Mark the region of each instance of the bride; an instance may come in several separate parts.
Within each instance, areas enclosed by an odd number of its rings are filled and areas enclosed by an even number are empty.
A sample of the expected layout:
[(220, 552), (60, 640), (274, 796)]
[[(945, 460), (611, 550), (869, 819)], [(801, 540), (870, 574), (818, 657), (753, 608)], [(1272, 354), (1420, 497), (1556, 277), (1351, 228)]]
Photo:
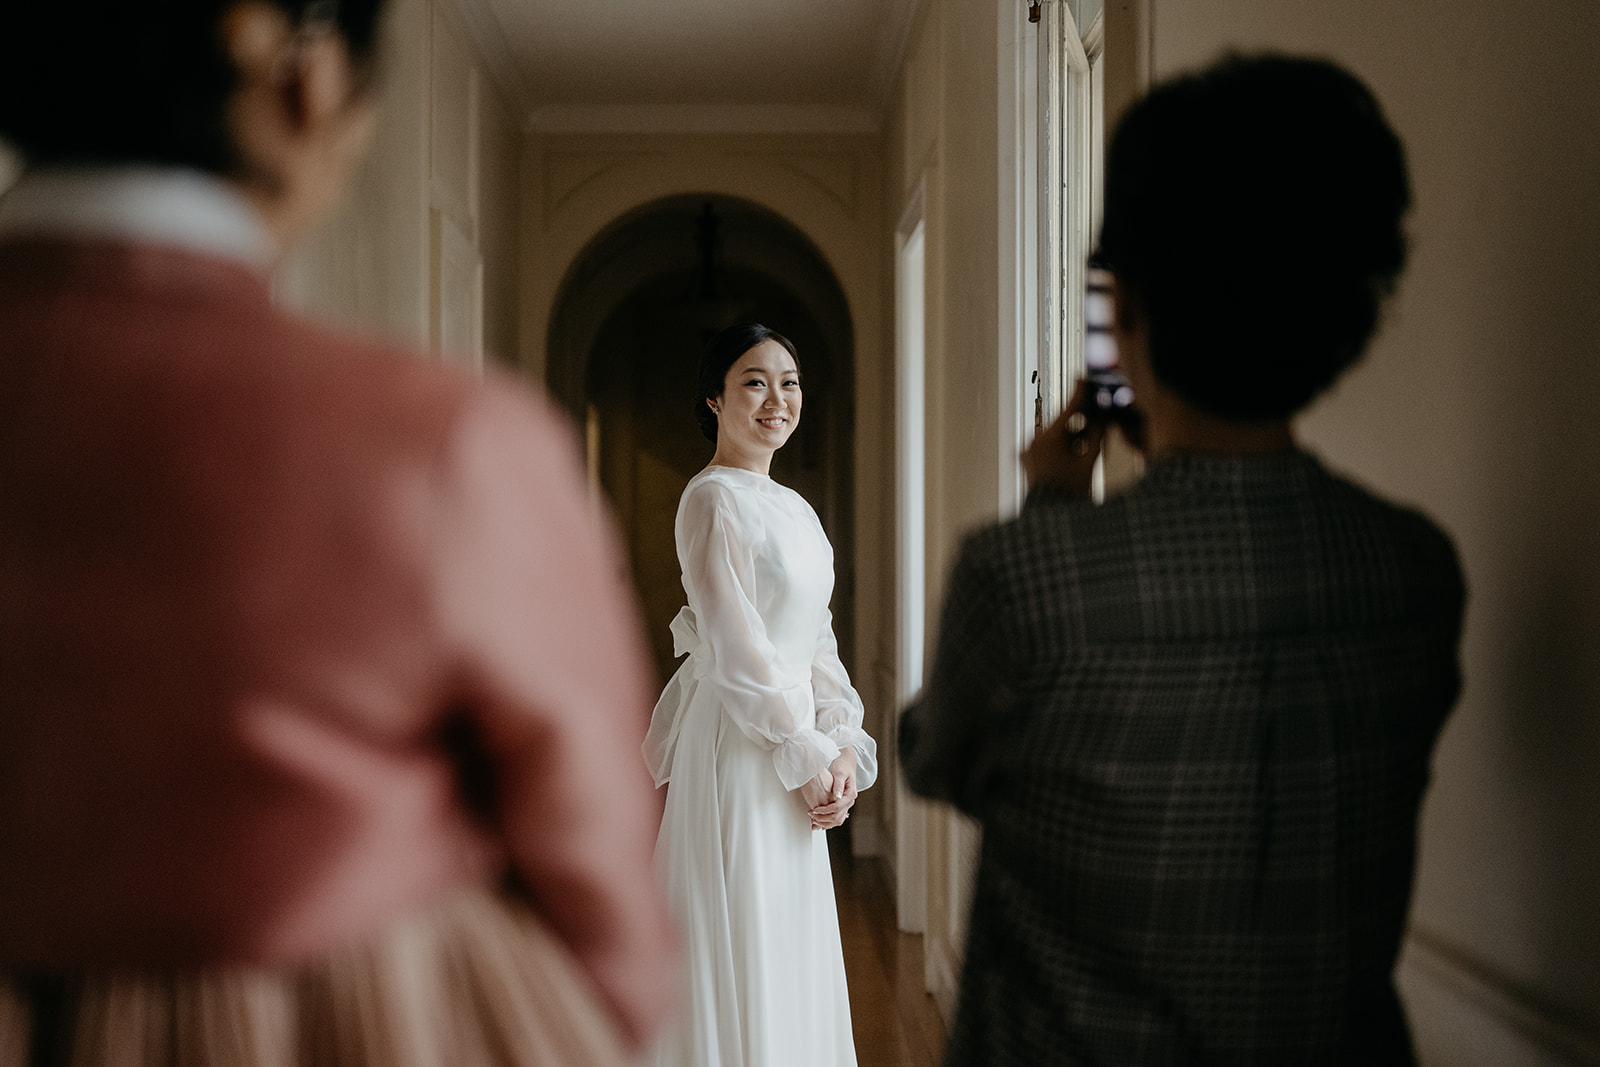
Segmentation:
[(862, 730), (863, 708), (839, 659), (828, 606), (834, 582), (832, 549), (814, 512), (801, 496), (768, 476), (773, 455), (790, 437), (800, 417), (802, 398), (796, 352), (791, 342), (762, 325), (732, 326), (712, 340), (701, 361), (695, 399), (695, 418), (717, 449), (711, 461), (686, 487), (676, 516), (676, 541), (688, 603), (672, 624), (676, 651), (689, 657), (669, 683), (656, 708), (643, 752), (658, 785), (670, 782), (656, 856), (687, 949), (679, 1014), (651, 1055), (656, 1067), (814, 1067), (856, 1064), (825, 830), (843, 824), (858, 792), (877, 777), (875, 741)]

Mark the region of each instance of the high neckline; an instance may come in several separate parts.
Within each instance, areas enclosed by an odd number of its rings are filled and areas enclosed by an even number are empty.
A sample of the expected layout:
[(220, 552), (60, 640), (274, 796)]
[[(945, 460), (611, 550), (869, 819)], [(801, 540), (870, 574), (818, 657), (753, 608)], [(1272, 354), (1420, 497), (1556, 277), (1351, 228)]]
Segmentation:
[(705, 473), (713, 471), (734, 471), (764, 481), (773, 481), (770, 474), (753, 471), (745, 468), (721, 464), (707, 464), (700, 473)]

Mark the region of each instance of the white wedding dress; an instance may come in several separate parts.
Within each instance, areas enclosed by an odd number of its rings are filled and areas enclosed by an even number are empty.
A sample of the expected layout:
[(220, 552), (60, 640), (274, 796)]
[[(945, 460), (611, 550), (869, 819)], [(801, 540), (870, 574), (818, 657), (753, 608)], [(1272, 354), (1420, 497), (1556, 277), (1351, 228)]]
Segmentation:
[(655, 710), (643, 753), (658, 784), (670, 782), (656, 857), (683, 940), (684, 967), (677, 1014), (646, 1060), (657, 1067), (851, 1067), (856, 1064), (840, 937), (824, 831), (814, 831), (797, 789), (852, 745), (858, 754), (858, 788), (869, 786), (877, 774), (875, 743), (862, 729), (863, 707), (838, 657), (828, 605), (834, 582), (832, 550), (813, 510), (797, 493), (756, 472), (713, 465), (692, 478), (681, 499), (674, 529), (689, 604), (672, 623), (676, 652), (690, 656), (667, 686)]

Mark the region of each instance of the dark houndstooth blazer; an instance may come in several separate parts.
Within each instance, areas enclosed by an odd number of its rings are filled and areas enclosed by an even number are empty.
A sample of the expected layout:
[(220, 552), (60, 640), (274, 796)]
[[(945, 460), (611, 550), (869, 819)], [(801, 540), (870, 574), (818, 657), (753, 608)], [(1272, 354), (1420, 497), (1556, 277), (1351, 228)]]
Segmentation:
[(1176, 457), (1156, 462), (1140, 485), (1100, 506), (1038, 494), (1016, 520), (980, 531), (965, 544), (951, 578), (928, 689), (901, 720), (900, 753), (911, 788), (976, 815), (985, 831), (949, 1065), (1412, 1063), (1406, 1023), (1391, 981), (1413, 878), (1416, 821), (1435, 740), (1459, 690), (1457, 646), (1465, 594), (1450, 541), (1421, 515), (1383, 503), (1298, 451), (1253, 457)]

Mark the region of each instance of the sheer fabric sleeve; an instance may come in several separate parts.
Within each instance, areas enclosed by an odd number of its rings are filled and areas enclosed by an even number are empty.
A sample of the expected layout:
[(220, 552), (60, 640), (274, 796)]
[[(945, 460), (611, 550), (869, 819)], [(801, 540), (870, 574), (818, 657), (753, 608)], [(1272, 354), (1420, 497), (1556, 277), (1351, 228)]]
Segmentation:
[(851, 747), (855, 749), (857, 760), (857, 789), (866, 789), (875, 782), (878, 771), (875, 741), (863, 729), (864, 709), (858, 693), (853, 687), (838, 653), (837, 641), (831, 623), (831, 612), (824, 610), (811, 677), (816, 709), (817, 728), (840, 748)]
[(812, 677), (807, 673), (783, 670), (755, 603), (755, 539), (761, 533), (741, 522), (729, 490), (713, 481), (696, 486), (685, 499), (679, 518), (679, 548), (686, 592), (711, 664), (703, 679), (719, 691), (725, 710), (740, 730), (755, 743), (772, 749), (774, 768), (786, 789), (795, 790), (828, 766), (839, 754), (838, 745), (814, 726)]

